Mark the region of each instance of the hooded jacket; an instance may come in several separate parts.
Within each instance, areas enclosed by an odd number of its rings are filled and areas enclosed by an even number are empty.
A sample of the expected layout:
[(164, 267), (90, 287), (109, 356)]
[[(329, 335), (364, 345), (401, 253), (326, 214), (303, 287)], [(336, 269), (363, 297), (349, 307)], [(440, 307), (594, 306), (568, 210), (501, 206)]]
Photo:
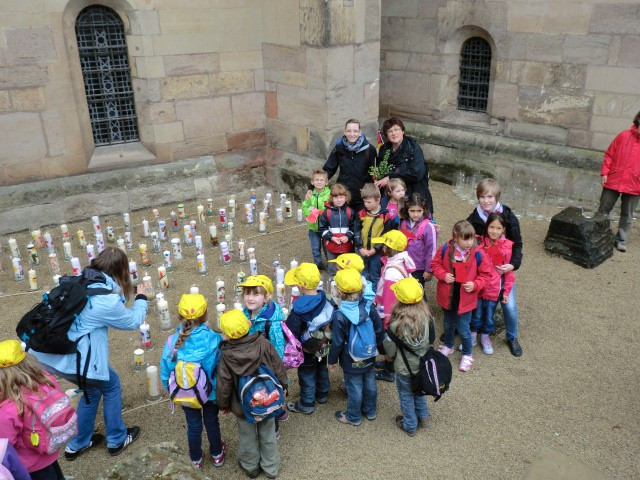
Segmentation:
[(400, 230), (408, 237), (408, 244), (406, 251), (414, 262), (416, 270), (423, 270), (427, 272), (431, 272), (430, 263), (435, 254), (437, 247), (438, 232), (431, 220), (424, 217), (412, 227), (410, 220), (403, 220), (400, 226)]
[[(285, 341), (284, 334), (281, 323), (285, 320), (284, 313), (281, 307), (277, 302), (270, 301), (263, 306), (256, 318), (251, 319), (251, 313), (245, 306), (244, 313), (251, 322), (251, 326), (248, 333), (251, 334), (258, 332), (263, 332), (267, 338), (274, 346), (281, 359), (284, 355)], [(269, 321), (268, 330), (268, 336), (266, 335), (267, 325)]]
[(327, 299), (324, 291), (318, 291), (317, 295), (302, 295), (295, 302), (286, 322), (287, 326), (293, 334), (301, 343), (303, 348), (304, 360), (302, 366), (314, 366), (318, 363), (325, 360), (318, 357), (316, 352), (323, 341), (312, 336), (313, 333), (320, 331), (325, 327), (331, 324), (334, 307)]
[(348, 150), (342, 142), (344, 135), (338, 139), (323, 168), (327, 172), (329, 179), (339, 170), (337, 182), (343, 184), (351, 192), (351, 200), (350, 204), (356, 212), (364, 206), (360, 193), (360, 189), (367, 183), (373, 182), (368, 172), (369, 168), (375, 164), (376, 156), (376, 148), (370, 144), (364, 135), (360, 136), (364, 138), (362, 144), (358, 150), (354, 152)]
[[(479, 293), (479, 297), (486, 300), (499, 301), (501, 289), (503, 292), (503, 299), (508, 297), (515, 281), (515, 276), (514, 271), (510, 271), (505, 274), (501, 274), (496, 270), (495, 266), (510, 263), (512, 252), (513, 242), (502, 236), (493, 246), (490, 239), (485, 237), (480, 237), (480, 245), (482, 252), (491, 268), (490, 271), (490, 276), (483, 289)], [(498, 263), (493, 259), (496, 255)]]
[[(417, 332), (397, 331), (399, 322), (398, 319), (390, 323), (389, 329), (412, 350), (409, 352), (404, 351), (410, 368), (413, 375), (417, 375), (420, 365), (420, 359), (427, 351), (429, 347), (429, 339), (428, 318), (424, 318), (424, 320), (421, 324), (421, 330)], [(405, 364), (396, 344), (387, 336), (385, 336), (383, 344), (386, 355), (394, 359), (394, 367), (396, 372), (400, 375), (409, 376), (410, 374)]]
[(238, 339), (223, 341), (220, 345), (220, 358), (217, 373), (216, 395), (218, 407), (222, 410), (229, 409), (239, 418), (245, 418), (237, 393), (237, 385), (240, 377), (252, 374), (257, 370), (260, 365), (264, 365), (271, 369), (283, 387), (287, 385), (287, 377), (285, 368), (280, 357), (272, 344), (260, 333), (252, 333)]
[(384, 335), (381, 320), (376, 310), (370, 306), (364, 298), (361, 298), (357, 301), (342, 301), (339, 307), (334, 312), (332, 316), (332, 341), (328, 357), (328, 362), (331, 366), (339, 361), (340, 365), (345, 372), (350, 373), (363, 373), (373, 368), (374, 364), (375, 356), (363, 362), (355, 362), (349, 353), (348, 344), (350, 337), (351, 325), (358, 325), (365, 322), (369, 319), (372, 321), (377, 345), (381, 346)]
[[(307, 218), (311, 213), (312, 209), (324, 211), (327, 207), (330, 197), (330, 191), (329, 187), (325, 187), (321, 192), (317, 192), (316, 189), (313, 189), (310, 197), (304, 200), (301, 205), (301, 209), (303, 210), (304, 217)], [(307, 222), (310, 231), (317, 232), (319, 227), (320, 216), (319, 214), (315, 222)]]
[[(523, 242), (518, 219), (513, 212), (508, 206), (502, 205), (503, 209), (502, 213), (505, 218), (506, 224), (506, 229), (505, 234), (506, 238), (513, 242), (512, 254), (510, 263), (514, 266), (514, 270), (518, 270), (520, 268), (523, 256), (522, 250), (523, 246)], [(472, 225), (474, 228), (476, 235), (484, 236), (486, 233), (486, 226), (485, 222), (478, 213), (476, 207), (467, 219)]]
[[(72, 341), (79, 339), (78, 348), (81, 355), (81, 371), (84, 370), (89, 345), (91, 345), (91, 351), (87, 373), (87, 379), (105, 381), (109, 380), (109, 354), (108, 329), (112, 328), (120, 330), (137, 330), (145, 318), (148, 306), (146, 300), (140, 299), (134, 301), (131, 308), (126, 308), (124, 295), (122, 295), (120, 286), (108, 275), (104, 274), (107, 282), (91, 284), (88, 288), (112, 288), (113, 294), (89, 296), (87, 305), (72, 324), (67, 334), (68, 338)], [(62, 373), (73, 375), (77, 373), (75, 353), (63, 355), (37, 352), (30, 351), (44, 364), (49, 366)]]
[[(346, 206), (338, 207), (331, 205), (322, 213), (319, 223), (319, 229), (326, 249), (333, 253), (339, 254), (352, 252), (354, 244), (358, 244), (359, 240), (359, 224), (356, 213), (350, 207)], [(332, 237), (344, 237), (345, 235), (350, 242), (338, 244), (332, 241)]]
[(377, 287), (375, 303), (384, 307), (384, 316), (383, 320), (384, 328), (386, 329), (393, 309), (397, 303), (397, 299), (394, 292), (391, 290), (391, 286), (404, 278), (408, 278), (411, 273), (416, 270), (415, 263), (409, 255), (407, 251), (402, 251), (391, 257), (382, 257), (383, 266), (381, 270), (380, 279)]
[(366, 208), (359, 210), (358, 215), (360, 224), (358, 228), (359, 234), (356, 240), (356, 248), (363, 248), (370, 249), (373, 247), (378, 254), (382, 248), (382, 244), (371, 244), (371, 239), (375, 237), (380, 237), (389, 230), (393, 228), (394, 220), (385, 208), (381, 207), (378, 213), (373, 214), (366, 210)]
[(600, 175), (607, 175), (607, 180), (603, 187), (631, 195), (640, 195), (640, 133), (634, 124), (629, 130), (626, 130), (617, 135), (605, 152)]
[(218, 348), (222, 338), (219, 334), (210, 330), (206, 324), (202, 324), (194, 329), (186, 340), (181, 348), (177, 349), (176, 361), (173, 361), (173, 348), (178, 339), (179, 334), (184, 325), (179, 325), (176, 329), (175, 333), (168, 338), (164, 345), (161, 360), (161, 381), (164, 388), (168, 390), (168, 382), (170, 374), (174, 369), (178, 361), (191, 362), (195, 362), (199, 363), (212, 384), (213, 389), (208, 399), (212, 401), (216, 401), (216, 380), (215, 371), (219, 356), (219, 352)]

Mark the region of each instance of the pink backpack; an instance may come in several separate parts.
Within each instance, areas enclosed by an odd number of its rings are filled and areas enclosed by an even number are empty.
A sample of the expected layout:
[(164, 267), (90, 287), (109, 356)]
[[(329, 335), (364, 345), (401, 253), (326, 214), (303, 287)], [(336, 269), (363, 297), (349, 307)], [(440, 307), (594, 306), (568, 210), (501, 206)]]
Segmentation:
[(25, 392), (26, 405), (24, 409), (22, 438), (25, 445), (29, 446), (41, 454), (52, 454), (58, 451), (72, 438), (78, 433), (77, 415), (70, 402), (69, 397), (58, 389), (47, 385), (41, 385), (40, 395), (44, 394), (44, 398), (31, 392)]
[(293, 334), (287, 326), (285, 322), (281, 322), (282, 330), (286, 339), (284, 351), (283, 362), (286, 369), (294, 369), (299, 367), (304, 362), (304, 356), (301, 343)]

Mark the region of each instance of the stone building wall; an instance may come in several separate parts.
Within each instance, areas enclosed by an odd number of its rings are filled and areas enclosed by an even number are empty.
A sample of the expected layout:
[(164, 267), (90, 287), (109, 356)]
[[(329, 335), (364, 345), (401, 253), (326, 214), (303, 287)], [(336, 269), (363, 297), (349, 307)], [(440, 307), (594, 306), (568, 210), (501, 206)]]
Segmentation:
[[(619, 131), (630, 127), (632, 118), (640, 109), (640, 3), (636, 0), (529, 0), (382, 0), (382, 15), (380, 115), (387, 116), (396, 114), (416, 121), (445, 127), (464, 128), (522, 139), (588, 149), (604, 150)], [(457, 109), (460, 49), (466, 39), (477, 36), (484, 38), (492, 47), (491, 79), (487, 114), (464, 112)]]

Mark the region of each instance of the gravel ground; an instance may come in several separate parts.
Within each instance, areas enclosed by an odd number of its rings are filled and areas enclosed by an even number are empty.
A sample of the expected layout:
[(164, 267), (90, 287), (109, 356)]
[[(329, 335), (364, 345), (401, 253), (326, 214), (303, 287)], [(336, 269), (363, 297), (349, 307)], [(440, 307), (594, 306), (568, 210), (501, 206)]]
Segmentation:
[[(525, 353), (519, 360), (511, 356), (502, 333), (494, 338), (495, 354), (490, 357), (475, 349), (476, 364), (468, 374), (455, 371), (451, 389), (438, 403), (428, 402), (432, 418), (430, 426), (411, 439), (395, 427), (393, 419), (400, 411), (395, 384), (379, 383), (378, 419), (355, 427), (338, 424), (332, 414), (345, 406), (345, 399), (338, 390), (339, 372), (333, 375), (329, 402), (310, 416), (293, 415), (281, 426), (282, 479), (329, 477), (334, 479), (420, 477), (495, 479), (523, 478), (543, 445), (615, 478), (640, 478), (640, 417), (637, 412), (639, 375), (633, 368), (640, 343), (640, 330), (622, 327), (631, 320), (630, 307), (639, 305), (634, 282), (640, 270), (640, 230), (634, 225), (627, 254), (617, 253), (597, 269), (587, 270), (544, 252), (543, 241), (549, 224), (524, 217), (522, 227), (525, 242), (523, 267), (517, 272), (520, 338)], [(139, 343), (138, 332), (111, 331), (111, 362), (122, 377), (126, 424), (142, 426), (141, 438), (123, 456), (156, 443), (173, 439), (186, 449), (186, 426), (182, 412), (171, 415), (169, 403), (147, 404), (145, 375), (133, 372), (132, 353)], [(305, 226), (289, 220), (277, 232), (270, 222), (271, 235), (256, 235), (257, 226), (241, 225), (241, 209), (236, 220), (236, 237), (243, 237), (256, 248), (262, 274), (274, 272), (270, 264), (278, 251), (285, 266), (293, 257), (302, 262), (311, 260)], [(193, 246), (170, 275), (171, 286), (166, 295), (174, 311), (179, 296), (195, 283), (213, 302), (216, 279), (221, 278), (231, 285), (240, 266), (247, 273), (247, 264), (223, 267), (215, 260), (219, 250), (206, 245), (209, 275), (196, 275)], [(12, 338), (16, 321), (43, 293), (27, 293), (28, 282), (14, 283), (5, 251), (3, 261), (5, 268), (0, 275), (0, 308), (6, 313), (0, 324), (0, 337)], [(466, 217), (472, 207), (456, 197), (448, 185), (433, 183), (432, 192), (443, 234), (456, 220)], [(103, 447), (71, 463), (61, 458), (62, 471), (79, 479), (91, 478), (114, 463)], [(227, 464), (219, 470), (206, 463), (204, 472), (214, 478), (245, 478), (235, 462), (237, 439), (235, 419), (221, 416), (222, 434), (230, 449)], [(147, 361), (157, 366), (164, 337), (151, 306), (148, 319), (156, 346), (147, 352)], [(40, 284), (51, 284), (47, 258), (38, 269)], [(102, 218), (102, 225), (122, 226), (120, 216)], [(441, 331), (442, 312), (432, 300), (431, 305)], [(292, 399), (297, 395), (297, 376), (290, 372)], [(151, 212), (132, 212), (132, 220), (137, 224)], [(81, 223), (86, 234), (92, 231), (90, 220)], [(232, 289), (227, 287), (227, 306), (232, 305)], [(434, 297), (435, 283), (427, 285), (430, 298)], [(15, 237), (24, 244), (28, 238), (25, 232)], [(152, 275), (162, 257), (155, 255)], [(451, 357), (456, 368), (459, 352)], [(168, 218), (169, 205), (160, 210)], [(216, 198), (216, 207), (225, 201)], [(186, 209), (195, 212), (195, 203)], [(137, 251), (131, 257), (139, 262)], [(97, 430), (105, 429), (98, 421)]]

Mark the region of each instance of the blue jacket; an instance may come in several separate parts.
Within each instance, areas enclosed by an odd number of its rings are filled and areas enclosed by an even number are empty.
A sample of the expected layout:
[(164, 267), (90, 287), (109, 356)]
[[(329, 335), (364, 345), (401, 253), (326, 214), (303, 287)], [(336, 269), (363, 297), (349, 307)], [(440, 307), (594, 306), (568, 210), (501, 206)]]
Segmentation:
[(322, 360), (317, 357), (315, 353), (310, 352), (316, 350), (319, 339), (311, 338), (310, 334), (320, 329), (331, 322), (334, 307), (327, 299), (324, 291), (318, 291), (318, 295), (302, 295), (296, 301), (286, 321), (286, 325), (297, 339), (300, 340), (303, 347), (304, 361), (301, 366), (313, 366)]
[(341, 366), (346, 373), (363, 373), (373, 368), (374, 364), (375, 356), (365, 361), (356, 363), (348, 352), (348, 345), (351, 325), (358, 325), (370, 318), (373, 324), (377, 345), (382, 346), (384, 333), (381, 320), (377, 311), (363, 298), (359, 298), (361, 300), (352, 302), (348, 301), (342, 301), (339, 307), (334, 312), (332, 318), (332, 341), (328, 357), (328, 362), (331, 366), (339, 361)]
[[(78, 349), (81, 355), (81, 372), (84, 368), (89, 345), (91, 349), (87, 379), (106, 381), (110, 378), (108, 369), (109, 361), (108, 329), (112, 328), (120, 330), (137, 330), (144, 320), (147, 312), (147, 302), (141, 299), (134, 302), (131, 308), (127, 308), (125, 304), (125, 297), (121, 293), (121, 287), (109, 276), (105, 274), (106, 284), (97, 283), (91, 285), (87, 288), (112, 288), (113, 294), (89, 296), (87, 305), (72, 324), (67, 335), (70, 340), (74, 341), (82, 337), (78, 343)], [(43, 364), (47, 365), (64, 374), (76, 375), (76, 353), (64, 355), (44, 353), (31, 351)]]
[(172, 361), (173, 353), (173, 349), (183, 325), (181, 324), (176, 329), (175, 333), (168, 338), (164, 345), (161, 361), (161, 382), (165, 389), (168, 389), (168, 382), (170, 374), (174, 369), (178, 360), (189, 362), (195, 362), (199, 363), (214, 387), (213, 388), (208, 400), (216, 401), (216, 377), (215, 372), (219, 358), (219, 345), (223, 339), (218, 333), (213, 332), (205, 323), (194, 329), (184, 343), (182, 347), (177, 350), (176, 362)]
[(268, 339), (274, 346), (281, 359), (284, 357), (285, 339), (281, 324), (285, 319), (281, 306), (277, 302), (271, 301), (263, 306), (256, 318), (251, 319), (251, 313), (245, 306), (244, 313), (251, 322), (251, 326), (248, 335), (252, 334), (256, 332), (265, 332), (265, 322), (270, 322)]

